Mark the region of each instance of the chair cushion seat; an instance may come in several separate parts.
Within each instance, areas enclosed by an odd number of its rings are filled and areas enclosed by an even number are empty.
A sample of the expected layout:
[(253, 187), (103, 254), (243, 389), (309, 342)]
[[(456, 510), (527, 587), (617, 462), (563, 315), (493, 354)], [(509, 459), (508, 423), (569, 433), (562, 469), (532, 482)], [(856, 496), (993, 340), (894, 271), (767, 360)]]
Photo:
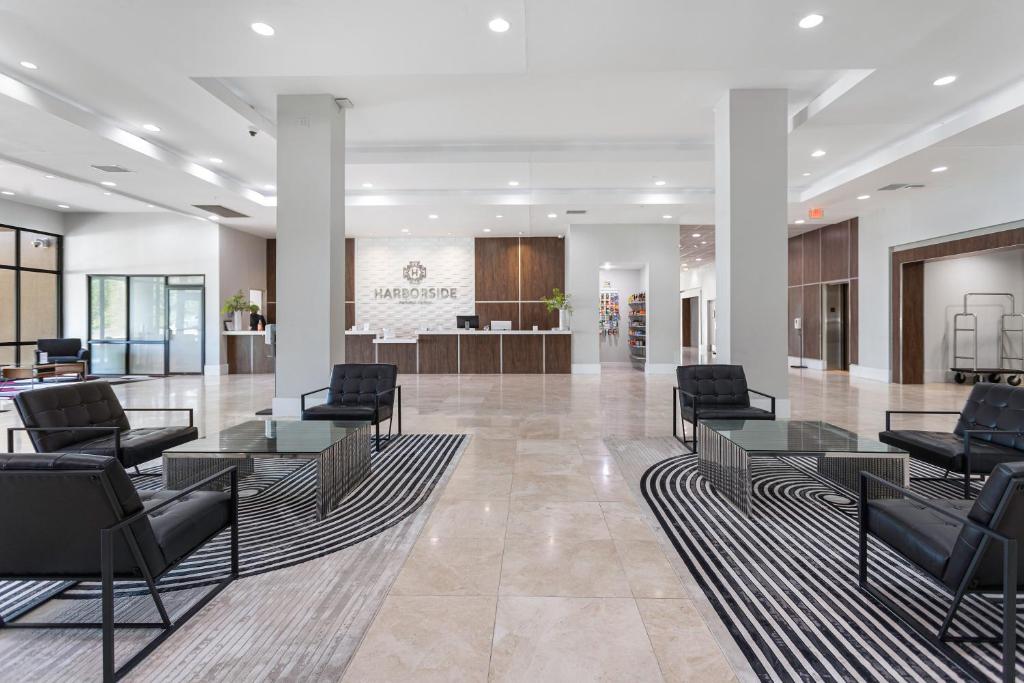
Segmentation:
[[(907, 451), (913, 457), (944, 469), (964, 473), (964, 447), (963, 438), (952, 433), (909, 430), (882, 431), (879, 435), (879, 441)], [(971, 470), (975, 473), (990, 473), (999, 463), (1020, 461), (1024, 460), (1024, 451), (984, 441), (971, 441)]]
[[(698, 410), (699, 419), (703, 420), (724, 419), (767, 420), (775, 420), (774, 414), (767, 410), (748, 405), (701, 405)], [(693, 411), (691, 407), (682, 408), (683, 419), (693, 422)]]
[(368, 420), (375, 424), (390, 418), (392, 414), (392, 409), (390, 405), (381, 405), (378, 411), (373, 405), (351, 404), (342, 405), (325, 403), (307, 408), (302, 413), (302, 420)]
[[(120, 435), (121, 462), (124, 467), (131, 467), (160, 457), (165, 450), (198, 438), (198, 431), (196, 427), (170, 426), (155, 428), (139, 428), (122, 431)], [(110, 435), (84, 441), (67, 446), (65, 450), (81, 453), (109, 456), (115, 456), (114, 437)]]
[(83, 360), (76, 355), (72, 356), (62, 356), (49, 355), (47, 361), (49, 363), (64, 363), (77, 362)]
[[(161, 571), (169, 567), (229, 524), (231, 512), (230, 493), (215, 491), (194, 491), (150, 514), (149, 520), (158, 545), (163, 553), (165, 564)], [(140, 491), (139, 496), (147, 511), (179, 492), (171, 490)]]
[[(876, 536), (937, 579), (941, 579), (963, 525), (945, 517), (909, 499), (870, 501), (867, 510), (867, 529)], [(974, 501), (954, 499), (931, 501), (965, 520)]]

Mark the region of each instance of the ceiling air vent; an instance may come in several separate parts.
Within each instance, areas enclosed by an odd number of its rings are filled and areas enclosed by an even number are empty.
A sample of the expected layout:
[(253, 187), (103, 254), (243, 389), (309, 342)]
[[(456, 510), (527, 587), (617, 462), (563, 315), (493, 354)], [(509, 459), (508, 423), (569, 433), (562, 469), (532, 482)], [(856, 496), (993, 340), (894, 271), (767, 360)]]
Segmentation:
[(566, 213), (568, 215), (582, 215), (587, 213), (587, 210), (567, 210)]
[(129, 173), (134, 172), (131, 170), (118, 165), (91, 165), (95, 169), (109, 173)]
[(246, 218), (251, 217), (247, 215), (221, 205), (193, 205), (194, 207), (212, 214), (214, 214), (223, 218)]
[(919, 189), (925, 186), (921, 184), (894, 183), (878, 188), (878, 191), (891, 191), (905, 189)]

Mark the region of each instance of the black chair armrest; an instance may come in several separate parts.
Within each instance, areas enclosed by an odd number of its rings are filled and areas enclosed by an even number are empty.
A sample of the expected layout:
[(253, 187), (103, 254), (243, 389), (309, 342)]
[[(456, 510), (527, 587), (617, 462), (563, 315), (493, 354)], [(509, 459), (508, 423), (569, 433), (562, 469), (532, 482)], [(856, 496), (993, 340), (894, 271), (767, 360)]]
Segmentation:
[(770, 399), (770, 413), (774, 416), (776, 412), (776, 397), (767, 393), (752, 389), (748, 388), (748, 392)]
[(102, 432), (113, 432), (114, 436), (114, 447), (115, 457), (120, 461), (121, 452), (120, 441), (120, 435), (121, 431), (119, 427), (89, 426), (84, 427), (51, 427), (47, 428), (25, 427), (12, 427), (7, 429), (7, 448), (9, 453), (14, 453), (14, 432), (18, 431), (31, 432), (81, 431)]
[(374, 407), (375, 411), (379, 410), (380, 405), (382, 397), (383, 397), (389, 394), (393, 394), (397, 391), (395, 390), (400, 391), (400, 385), (396, 385), (396, 386), (389, 389), (383, 390), (385, 391), (375, 393), (374, 398)]
[(329, 385), (328, 387), (323, 387), (300, 395), (300, 406), (302, 411), (306, 410), (305, 401), (306, 397), (326, 390), (330, 389)]
[(891, 416), (895, 414), (906, 414), (929, 415), (954, 415), (961, 416), (961, 411), (941, 411), (919, 410), (887, 410), (885, 414), (885, 431), (891, 431)]
[(89, 352), (87, 348), (83, 348), (78, 351), (77, 356), (79, 360), (86, 361), (89, 359)]
[(673, 388), (675, 392), (691, 399), (694, 418), (692, 422), (696, 425), (698, 414), (698, 406), (697, 395), (683, 390), (677, 386)]
[(934, 504), (934, 502), (898, 485), (871, 473), (863, 471), (859, 474), (861, 483), (859, 497), (861, 506), (867, 505), (867, 482), (870, 481), (901, 494), (906, 498), (925, 507), (954, 522), (962, 524), (985, 535), (1004, 542), (1012, 539), (968, 518), (958, 516), (947, 510)]
[(190, 408), (123, 408), (123, 412), (187, 412), (189, 417), (189, 427), (194, 427), (194, 410)]
[(237, 466), (229, 466), (184, 489), (180, 490), (174, 495), (147, 509), (142, 510), (116, 524), (101, 530), (109, 533), (120, 529), (151, 514), (188, 494), (193, 492), (227, 474), (231, 476), (232, 498), (232, 504), (237, 506)]

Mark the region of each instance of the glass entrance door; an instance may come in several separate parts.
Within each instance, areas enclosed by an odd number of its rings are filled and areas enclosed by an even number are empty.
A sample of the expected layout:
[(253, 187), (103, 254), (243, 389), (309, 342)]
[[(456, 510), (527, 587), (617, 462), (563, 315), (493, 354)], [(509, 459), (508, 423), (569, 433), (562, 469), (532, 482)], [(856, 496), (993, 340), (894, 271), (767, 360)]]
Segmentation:
[(171, 374), (188, 373), (202, 373), (204, 360), (203, 347), (204, 288), (195, 286), (172, 286), (167, 287), (168, 333), (167, 372)]

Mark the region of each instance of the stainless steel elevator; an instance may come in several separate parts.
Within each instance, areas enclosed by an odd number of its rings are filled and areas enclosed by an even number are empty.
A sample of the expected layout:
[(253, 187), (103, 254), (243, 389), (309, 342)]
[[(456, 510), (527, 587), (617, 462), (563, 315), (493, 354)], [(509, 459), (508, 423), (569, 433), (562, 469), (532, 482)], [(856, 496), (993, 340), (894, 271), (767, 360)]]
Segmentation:
[(823, 342), (825, 366), (827, 370), (849, 370), (848, 341), (848, 283), (823, 285), (823, 309), (822, 313), (823, 327)]

